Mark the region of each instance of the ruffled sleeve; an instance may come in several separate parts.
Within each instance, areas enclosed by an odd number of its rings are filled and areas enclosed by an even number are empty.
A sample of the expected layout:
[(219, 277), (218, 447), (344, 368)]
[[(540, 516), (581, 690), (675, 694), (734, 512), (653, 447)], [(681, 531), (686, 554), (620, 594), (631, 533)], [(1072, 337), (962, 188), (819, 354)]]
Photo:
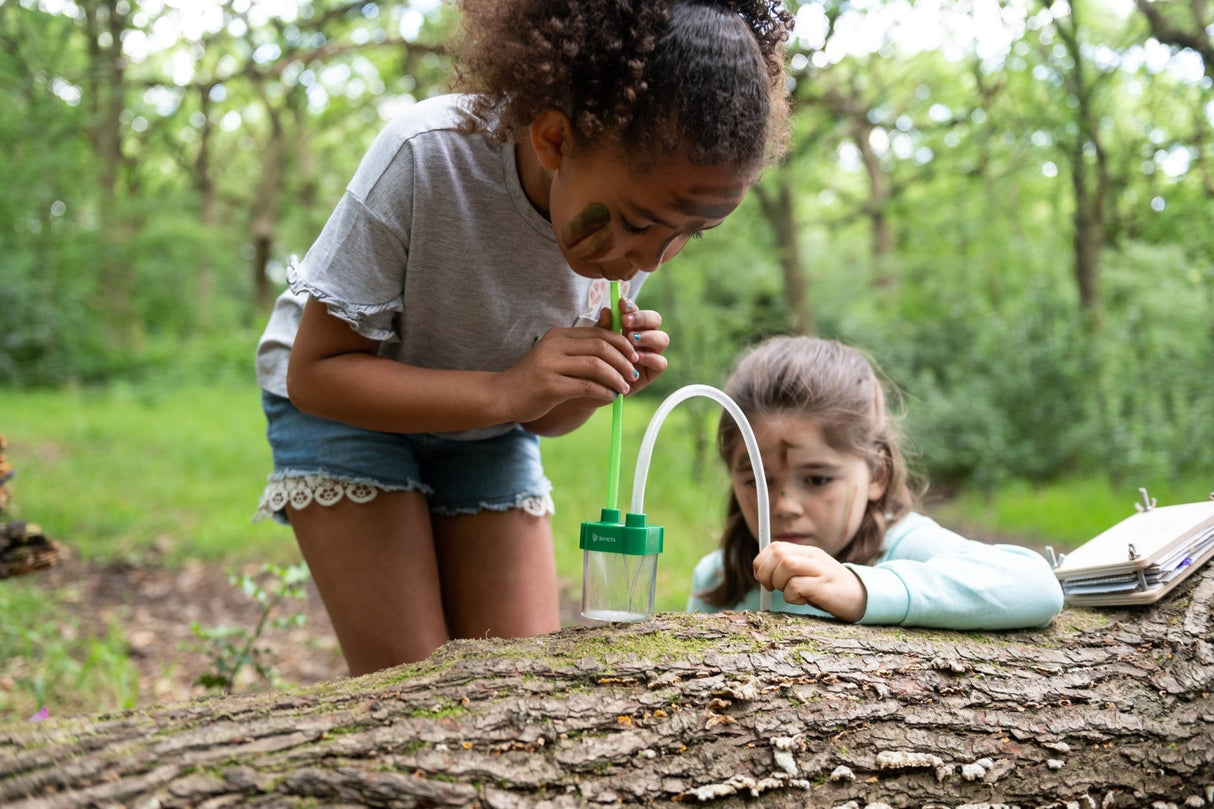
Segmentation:
[(396, 341), (400, 338), (398, 320), (403, 304), (404, 275), (408, 256), (403, 235), (386, 225), (359, 199), (347, 191), (339, 203), (316, 241), (301, 262), (288, 266), (287, 281), (293, 293), (309, 295), (325, 304), (330, 314), (343, 320), (362, 336), (379, 341)]

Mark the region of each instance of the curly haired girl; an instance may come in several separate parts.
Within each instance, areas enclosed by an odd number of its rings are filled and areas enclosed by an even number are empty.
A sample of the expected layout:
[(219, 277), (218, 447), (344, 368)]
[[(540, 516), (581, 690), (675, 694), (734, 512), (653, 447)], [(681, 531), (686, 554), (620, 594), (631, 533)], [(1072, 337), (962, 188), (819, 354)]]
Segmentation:
[[(257, 514), (289, 522), (329, 613), (353, 675), (424, 657), (450, 637), (535, 635), (560, 626), (551, 529), (551, 486), (542, 469), (538, 438), (571, 432), (611, 399), (641, 390), (665, 370), (669, 338), (658, 312), (634, 304), (646, 276), (732, 212), (784, 142), (787, 109), (782, 49), (792, 18), (775, 0), (465, 0), (459, 4), (463, 33), (455, 47), (459, 93), (420, 101), (381, 131), (311, 249), (295, 264), (258, 347), (258, 369), (274, 465)], [(609, 281), (622, 282), (622, 334), (611, 331), (606, 291)]]

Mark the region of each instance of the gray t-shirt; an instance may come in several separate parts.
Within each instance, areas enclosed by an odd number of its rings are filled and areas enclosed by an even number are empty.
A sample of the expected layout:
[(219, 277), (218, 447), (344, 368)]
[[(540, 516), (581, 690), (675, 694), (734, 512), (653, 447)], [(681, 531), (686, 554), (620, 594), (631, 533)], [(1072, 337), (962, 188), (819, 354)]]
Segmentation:
[[(517, 363), (546, 331), (557, 326), (593, 325), (601, 308), (610, 304), (608, 282), (576, 275), (563, 260), (551, 224), (531, 205), (519, 181), (513, 140), (498, 146), (482, 132), (463, 134), (457, 128), (466, 115), (458, 95), (423, 100), (386, 126), (374, 142), (321, 233), (302, 260), (288, 267), (288, 289), (279, 298), (257, 348), (257, 374), (261, 388), (286, 397), (286, 372), (291, 348), (308, 295), (325, 303), (330, 313), (348, 322), (360, 335), (380, 341), (379, 355), (410, 365), (437, 369), (503, 371)], [(445, 435), (469, 440), (504, 433), (513, 425), (500, 425)], [(646, 275), (642, 273), (623, 285), (627, 295), (634, 298)]]

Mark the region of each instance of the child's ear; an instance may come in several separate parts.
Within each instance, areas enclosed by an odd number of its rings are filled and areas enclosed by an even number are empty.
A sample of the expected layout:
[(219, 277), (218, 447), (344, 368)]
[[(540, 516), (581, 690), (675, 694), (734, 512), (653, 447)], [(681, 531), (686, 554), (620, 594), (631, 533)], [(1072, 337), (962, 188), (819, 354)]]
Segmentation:
[(540, 163), (547, 171), (553, 171), (559, 168), (563, 159), (568, 153), (573, 143), (573, 130), (571, 121), (564, 112), (554, 108), (549, 108), (537, 114), (530, 127), (530, 141)]
[(874, 463), (870, 465), (871, 477), (868, 489), (868, 502), (878, 502), (885, 494), (890, 482), (892, 464), (888, 448), (882, 445), (879, 451), (879, 457)]

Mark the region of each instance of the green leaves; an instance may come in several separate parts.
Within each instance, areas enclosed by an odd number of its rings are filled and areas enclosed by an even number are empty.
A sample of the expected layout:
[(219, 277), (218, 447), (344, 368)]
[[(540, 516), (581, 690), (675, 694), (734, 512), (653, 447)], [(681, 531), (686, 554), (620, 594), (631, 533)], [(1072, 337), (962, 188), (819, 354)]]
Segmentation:
[(229, 583), (247, 597), (262, 606), (255, 624), (251, 628), (226, 626), (204, 627), (198, 621), (191, 624), (191, 632), (202, 642), (195, 648), (204, 653), (210, 661), (211, 668), (200, 675), (196, 683), (207, 688), (230, 692), (234, 689), (238, 677), (247, 667), (273, 688), (281, 684), (274, 662), (274, 652), (270, 647), (257, 645), (267, 629), (286, 629), (306, 623), (306, 614), (295, 612), (282, 613), (286, 601), (306, 599), (306, 584), (311, 575), (304, 563), (286, 566), (270, 564), (262, 565), (259, 576), (230, 574)]

